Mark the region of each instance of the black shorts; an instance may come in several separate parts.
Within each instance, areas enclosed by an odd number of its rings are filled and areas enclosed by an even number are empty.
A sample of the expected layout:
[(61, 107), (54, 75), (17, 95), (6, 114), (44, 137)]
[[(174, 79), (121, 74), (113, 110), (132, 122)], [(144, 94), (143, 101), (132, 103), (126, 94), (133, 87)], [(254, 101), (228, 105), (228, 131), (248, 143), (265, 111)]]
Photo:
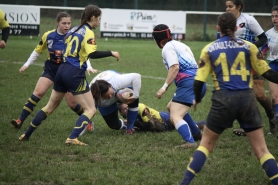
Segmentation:
[(208, 114), (206, 126), (211, 130), (219, 134), (221, 134), (223, 130), (227, 128), (231, 128), (235, 119), (239, 122), (241, 128), (257, 128), (262, 127), (263, 123), (262, 122), (262, 118), (259, 111), (254, 93), (252, 89), (248, 90), (239, 90), (235, 91), (227, 90), (218, 90), (213, 92), (212, 101), (212, 105), (209, 114)]
[(45, 64), (43, 74), (42, 72), (41, 77), (44, 77), (49, 79), (54, 82), (55, 77), (58, 69), (60, 65), (61, 64), (58, 64), (54, 62), (48, 60), (44, 62), (46, 63)]
[(85, 93), (89, 91), (89, 87), (88, 83), (86, 79), (86, 75), (84, 70), (78, 68), (67, 62), (60, 64), (60, 66), (57, 72), (54, 83), (54, 90), (60, 92), (70, 92), (74, 95)]

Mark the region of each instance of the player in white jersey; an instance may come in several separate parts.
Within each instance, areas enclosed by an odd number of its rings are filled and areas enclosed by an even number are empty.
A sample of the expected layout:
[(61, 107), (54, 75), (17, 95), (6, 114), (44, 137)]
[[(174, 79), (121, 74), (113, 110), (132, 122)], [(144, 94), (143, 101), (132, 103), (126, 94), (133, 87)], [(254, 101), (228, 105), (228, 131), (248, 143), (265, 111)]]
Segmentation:
[[(139, 96), (141, 85), (141, 75), (137, 73), (133, 73), (121, 74), (115, 71), (111, 70), (107, 70), (100, 73), (91, 81), (89, 85), (95, 101), (97, 107), (108, 126), (112, 129), (120, 130), (121, 129), (126, 129), (126, 134), (131, 134), (135, 131), (132, 128), (137, 117), (138, 112)], [(127, 126), (123, 120), (119, 119), (118, 114), (118, 107), (116, 95), (116, 92), (121, 89), (126, 87), (131, 87), (133, 90), (133, 96), (129, 98), (127, 102), (128, 106), (127, 121)]]
[[(194, 79), (198, 66), (196, 62), (193, 54), (191, 50), (188, 46), (183, 43), (173, 40), (172, 39), (171, 31), (168, 26), (163, 24), (158, 24), (160, 25), (155, 26), (152, 33), (158, 47), (162, 49), (162, 54), (163, 62), (168, 72), (167, 79), (166, 77), (165, 83), (156, 95), (160, 99), (167, 89), (170, 84), (175, 83), (177, 88), (172, 99), (167, 106), (169, 110), (170, 114), (170, 118), (175, 127), (186, 143), (180, 146), (185, 148), (196, 147), (197, 145), (193, 137), (190, 129), (197, 126), (194, 121), (190, 122), (185, 121), (183, 118), (188, 112), (189, 109), (192, 105), (195, 98), (193, 90), (193, 85)], [(205, 94), (206, 88), (204, 85), (203, 91), (203, 95)]]
[[(278, 72), (278, 6), (274, 6), (272, 9), (271, 18), (272, 16), (272, 23), (274, 27), (270, 29), (266, 32), (266, 37), (267, 35), (268, 40), (267, 44), (263, 45), (261, 50), (264, 55), (264, 59), (266, 56), (268, 51), (269, 51), (269, 55), (268, 55), (267, 59), (269, 62), (269, 64), (270, 68), (277, 72)], [(278, 85), (269, 81), (269, 87), (272, 99), (273, 106), (275, 114), (276, 120), (278, 120)]]
[[(236, 22), (237, 29), (235, 33), (235, 36), (253, 43), (259, 48), (260, 47), (267, 42), (267, 38), (263, 30), (258, 22), (254, 17), (242, 12), (244, 5), (243, 0), (226, 0), (226, 11), (234, 14), (237, 19), (237, 24)], [(270, 130), (273, 134), (277, 131), (276, 127), (277, 123), (270, 99), (265, 92), (265, 82), (263, 77), (259, 75), (253, 70), (252, 72), (253, 74), (254, 84), (253, 88), (255, 93), (256, 99), (263, 107), (269, 119)], [(234, 129), (233, 133), (240, 136), (245, 134), (242, 129)], [(256, 37), (259, 39), (256, 41)]]

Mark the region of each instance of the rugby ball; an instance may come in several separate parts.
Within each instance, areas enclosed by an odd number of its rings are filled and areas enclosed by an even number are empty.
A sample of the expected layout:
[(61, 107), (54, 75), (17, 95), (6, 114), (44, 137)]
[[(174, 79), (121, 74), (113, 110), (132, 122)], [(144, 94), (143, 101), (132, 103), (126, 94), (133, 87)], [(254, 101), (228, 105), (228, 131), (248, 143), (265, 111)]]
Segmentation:
[(119, 102), (120, 102), (124, 103), (126, 100), (128, 98), (132, 96), (133, 96), (133, 90), (129, 88), (122, 88), (124, 89), (120, 89), (118, 92), (117, 90), (116, 97)]

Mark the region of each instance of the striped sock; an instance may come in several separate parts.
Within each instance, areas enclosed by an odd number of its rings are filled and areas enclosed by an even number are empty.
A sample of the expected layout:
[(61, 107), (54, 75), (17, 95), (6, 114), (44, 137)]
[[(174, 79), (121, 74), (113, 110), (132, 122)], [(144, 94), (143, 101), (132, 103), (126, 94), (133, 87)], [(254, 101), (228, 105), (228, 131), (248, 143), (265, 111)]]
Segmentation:
[(84, 113), (84, 111), (80, 104), (77, 104), (75, 108), (73, 109), (72, 110), (77, 114), (80, 116)]
[(69, 137), (70, 139), (74, 139), (79, 137), (79, 136), (88, 124), (90, 121), (89, 117), (83, 113), (78, 119), (76, 122), (76, 127), (75, 125), (74, 129)]
[(190, 161), (185, 172), (184, 177), (181, 183), (181, 185), (186, 185), (190, 184), (190, 183), (197, 174), (198, 173), (202, 170), (201, 169), (205, 163), (206, 159), (209, 155), (209, 152), (207, 148), (203, 146), (199, 146), (190, 159)]
[(49, 114), (44, 110), (44, 108), (40, 110), (36, 115), (30, 124), (30, 125), (25, 133), (26, 136), (28, 137), (32, 136), (31, 135), (38, 126), (47, 118)]
[(20, 117), (21, 122), (23, 125), (23, 123), (28, 116), (32, 113), (37, 104), (40, 100), (40, 99), (33, 94), (31, 96), (25, 104), (22, 110)]
[(261, 156), (260, 162), (262, 167), (269, 178), (273, 184), (278, 185), (278, 168), (277, 163), (275, 159), (272, 155), (273, 154), (267, 154), (262, 157)]

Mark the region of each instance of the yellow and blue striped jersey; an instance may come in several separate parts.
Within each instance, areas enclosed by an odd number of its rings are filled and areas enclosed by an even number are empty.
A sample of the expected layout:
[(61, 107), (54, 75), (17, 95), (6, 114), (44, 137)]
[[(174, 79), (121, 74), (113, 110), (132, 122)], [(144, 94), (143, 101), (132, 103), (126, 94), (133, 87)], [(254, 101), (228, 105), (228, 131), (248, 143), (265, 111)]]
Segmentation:
[(195, 80), (205, 82), (211, 72), (213, 78), (215, 90), (225, 89), (234, 90), (239, 90), (252, 88), (253, 86), (252, 68), (260, 75), (261, 75), (270, 69), (270, 68), (266, 62), (257, 58), (258, 50), (256, 46), (250, 42), (239, 39), (236, 39), (244, 44), (241, 45), (236, 42), (231, 40), (229, 36), (224, 36), (219, 39), (209, 44), (204, 47), (201, 53), (199, 64), (199, 68), (196, 75)]
[(10, 26), (6, 18), (6, 14), (0, 9), (0, 28), (1, 30), (5, 28), (10, 27)]
[(36, 46), (35, 51), (40, 54), (47, 48), (48, 50), (48, 55), (47, 60), (49, 60), (57, 63), (61, 63), (63, 60), (63, 51), (65, 46), (64, 41), (65, 34), (63, 35), (58, 34), (56, 29), (54, 29), (44, 33), (38, 45)]
[(80, 26), (77, 26), (71, 29), (67, 34), (66, 41), (65, 40), (66, 45), (65, 54), (64, 52), (65, 61), (70, 63), (75, 66), (81, 69), (86, 70), (87, 66), (86, 62), (89, 54), (96, 51), (97, 50), (97, 46), (95, 42), (95, 36), (90, 25), (86, 24), (79, 29), (79, 30), (74, 33), (73, 32)]

